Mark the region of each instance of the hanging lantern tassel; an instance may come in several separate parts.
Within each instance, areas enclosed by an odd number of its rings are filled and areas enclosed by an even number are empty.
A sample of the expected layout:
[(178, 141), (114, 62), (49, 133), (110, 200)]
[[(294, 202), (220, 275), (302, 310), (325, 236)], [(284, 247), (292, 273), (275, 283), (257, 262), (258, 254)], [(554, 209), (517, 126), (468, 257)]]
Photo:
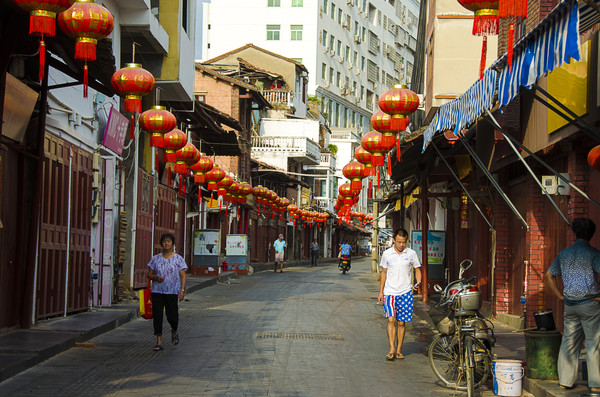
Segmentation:
[(159, 171), (159, 155), (158, 150), (155, 149), (155, 167), (157, 174)]
[(485, 68), (486, 63), (487, 45), (487, 36), (483, 36), (482, 51), (480, 64), (479, 77), (480, 80), (483, 79), (483, 75)]
[(512, 22), (509, 26), (508, 36), (507, 49), (507, 61), (509, 68), (510, 73), (512, 73), (513, 67), (513, 51), (514, 29), (514, 25)]
[(391, 153), (388, 153), (387, 158), (387, 165), (388, 175), (390, 176), (392, 175), (391, 162)]
[(401, 147), (401, 141), (399, 137), (398, 137), (396, 146), (396, 150), (397, 160), (398, 162), (402, 162)]
[(212, 207), (213, 205), (213, 193), (211, 193), (209, 207)]
[(130, 126), (130, 140), (134, 140), (135, 138), (135, 119), (133, 114), (131, 115)]
[(40, 40), (39, 53), (39, 79), (40, 83), (43, 80), (45, 72), (45, 63), (46, 47), (43, 38)]
[(198, 190), (198, 204), (201, 205), (202, 196), (201, 192), (201, 188), (199, 185)]
[(380, 186), (380, 170), (378, 166), (377, 171), (377, 187), (379, 190)]
[(222, 206), (222, 201), (224, 200), (217, 198), (219, 205), (219, 212), (221, 212)]
[(372, 197), (372, 181), (369, 177), (368, 182), (368, 199), (371, 199)]
[(88, 88), (89, 84), (88, 75), (88, 68), (87, 61), (84, 65), (83, 76), (83, 97), (86, 98), (88, 97)]

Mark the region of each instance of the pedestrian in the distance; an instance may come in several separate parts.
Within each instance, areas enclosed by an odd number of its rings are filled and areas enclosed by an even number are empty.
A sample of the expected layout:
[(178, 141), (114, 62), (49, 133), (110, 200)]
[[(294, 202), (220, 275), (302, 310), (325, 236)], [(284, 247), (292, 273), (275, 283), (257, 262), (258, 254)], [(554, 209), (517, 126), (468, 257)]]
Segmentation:
[(316, 239), (314, 239), (310, 246), (311, 250), (311, 265), (316, 266), (317, 266), (317, 262), (319, 249), (319, 244), (318, 244)]
[(280, 270), (280, 274), (283, 270), (283, 265), (285, 254), (286, 243), (284, 239), (283, 238), (283, 234), (279, 234), (279, 236), (277, 240), (273, 243), (273, 246), (275, 250), (275, 257), (274, 272), (278, 271), (277, 270), (277, 265), (279, 262)]
[[(421, 265), (415, 251), (407, 247), (408, 233), (405, 229), (397, 229), (393, 236), (393, 246), (383, 252), (380, 263), (381, 271), (380, 288), (378, 298), (378, 302), (384, 306), (384, 314), (387, 319), (387, 334), (389, 345), (389, 352), (386, 356), (386, 360), (403, 359), (402, 348), (405, 331), (405, 322), (412, 322), (413, 310), (413, 291), (421, 284)], [(411, 277), (413, 267), (415, 270), (416, 284), (413, 286)]]
[[(572, 388), (577, 378), (578, 366), (581, 345), (585, 337), (585, 345), (588, 374), (588, 385), (592, 393), (600, 393), (600, 287), (598, 283), (598, 276), (600, 272), (600, 251), (590, 246), (589, 242), (595, 232), (595, 224), (590, 218), (574, 218), (570, 226), (576, 237), (574, 244), (560, 252), (545, 275), (546, 280), (551, 291), (565, 304), (564, 311), (564, 332), (558, 358), (558, 366), (559, 386), (564, 389)], [(562, 293), (556, 282), (556, 276), (561, 276), (564, 286)]]
[(171, 327), (171, 341), (173, 345), (179, 344), (178, 327), (178, 302), (184, 299), (186, 280), (186, 272), (187, 266), (183, 257), (174, 252), (175, 238), (172, 234), (162, 234), (160, 242), (163, 252), (152, 257), (147, 266), (150, 268), (148, 276), (153, 282), (151, 291), (152, 301), (154, 336), (156, 335), (156, 344), (152, 350), (159, 351), (165, 350), (162, 343), (163, 315), (163, 309), (166, 313), (167, 320)]

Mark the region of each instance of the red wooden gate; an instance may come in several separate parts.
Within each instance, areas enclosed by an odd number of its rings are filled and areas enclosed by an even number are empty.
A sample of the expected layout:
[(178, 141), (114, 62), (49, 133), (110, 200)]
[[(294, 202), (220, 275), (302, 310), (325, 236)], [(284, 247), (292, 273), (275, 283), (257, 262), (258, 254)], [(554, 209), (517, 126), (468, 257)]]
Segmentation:
[[(68, 267), (67, 313), (88, 309), (88, 302), (90, 283), (90, 250), (92, 159), (91, 153), (72, 146), (59, 137), (46, 133), (44, 144), (45, 156), (44, 160), (43, 203), (41, 223), (40, 244), (36, 290), (36, 319), (63, 314), (65, 309), (65, 279), (67, 275), (67, 249), (69, 250)], [(69, 213), (69, 198), (71, 209)]]
[(152, 231), (153, 209), (153, 178), (147, 173), (140, 169), (139, 171), (138, 185), (136, 227), (135, 259), (134, 270), (134, 288), (142, 288), (146, 286), (147, 280), (148, 269), (147, 265), (152, 256)]

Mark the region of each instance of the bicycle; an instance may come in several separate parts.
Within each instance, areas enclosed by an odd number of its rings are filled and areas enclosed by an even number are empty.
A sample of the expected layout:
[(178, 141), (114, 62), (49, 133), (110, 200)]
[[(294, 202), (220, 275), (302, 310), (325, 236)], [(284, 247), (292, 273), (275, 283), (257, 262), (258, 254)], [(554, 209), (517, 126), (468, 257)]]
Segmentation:
[(480, 304), (480, 294), (478, 290), (472, 283), (476, 278), (461, 279), (463, 272), (473, 263), (467, 259), (468, 265), (463, 261), (460, 266), (459, 280), (451, 283), (442, 291), (440, 287), (436, 286), (442, 294), (441, 302), (432, 308), (430, 315), (440, 334), (434, 339), (429, 348), (428, 357), (430, 365), (434, 373), (444, 386), (467, 392), (468, 397), (474, 396), (474, 389), (486, 382), (491, 371), (491, 348), (494, 342), (493, 330), (487, 326), (489, 321), (480, 315), (478, 311)]

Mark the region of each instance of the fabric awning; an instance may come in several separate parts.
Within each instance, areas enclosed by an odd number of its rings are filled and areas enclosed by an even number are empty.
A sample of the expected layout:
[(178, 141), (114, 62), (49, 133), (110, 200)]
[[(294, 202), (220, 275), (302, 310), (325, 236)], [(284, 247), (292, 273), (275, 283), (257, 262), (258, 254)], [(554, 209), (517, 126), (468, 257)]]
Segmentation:
[[(580, 60), (579, 34), (584, 32), (600, 21), (600, 14), (583, 0), (579, 4), (574, 0), (565, 0), (560, 3), (533, 29), (513, 47), (513, 68), (512, 73), (507, 66), (507, 54), (503, 55), (486, 70), (483, 79), (476, 82), (460, 97), (446, 104), (442, 105), (425, 131), (422, 152), (424, 152), (436, 132), (451, 129), (457, 132), (470, 125), (487, 110), (491, 109), (495, 90), (498, 88), (498, 101), (501, 106), (506, 106), (517, 95), (522, 86), (529, 87), (544, 74), (551, 71), (572, 59)], [(600, 4), (600, 0), (592, 0), (595, 5)]]
[[(528, 34), (515, 45), (513, 53), (513, 68), (512, 73), (507, 66), (500, 73), (498, 87), (498, 99), (501, 106), (506, 106), (519, 92), (522, 86), (529, 87), (534, 83), (544, 74), (551, 71), (565, 63), (570, 63), (570, 58), (580, 61), (579, 24), (579, 10), (577, 2), (570, 0), (566, 0), (561, 3)], [(505, 62), (506, 54), (491, 66), (492, 67), (501, 62)]]
[(436, 132), (444, 130), (452, 129), (456, 132), (471, 125), (479, 116), (492, 107), (498, 74), (494, 69), (488, 68), (484, 74), (483, 79), (477, 81), (462, 95), (458, 98), (441, 106), (431, 122), (423, 134), (423, 143), (422, 152), (424, 152)]

